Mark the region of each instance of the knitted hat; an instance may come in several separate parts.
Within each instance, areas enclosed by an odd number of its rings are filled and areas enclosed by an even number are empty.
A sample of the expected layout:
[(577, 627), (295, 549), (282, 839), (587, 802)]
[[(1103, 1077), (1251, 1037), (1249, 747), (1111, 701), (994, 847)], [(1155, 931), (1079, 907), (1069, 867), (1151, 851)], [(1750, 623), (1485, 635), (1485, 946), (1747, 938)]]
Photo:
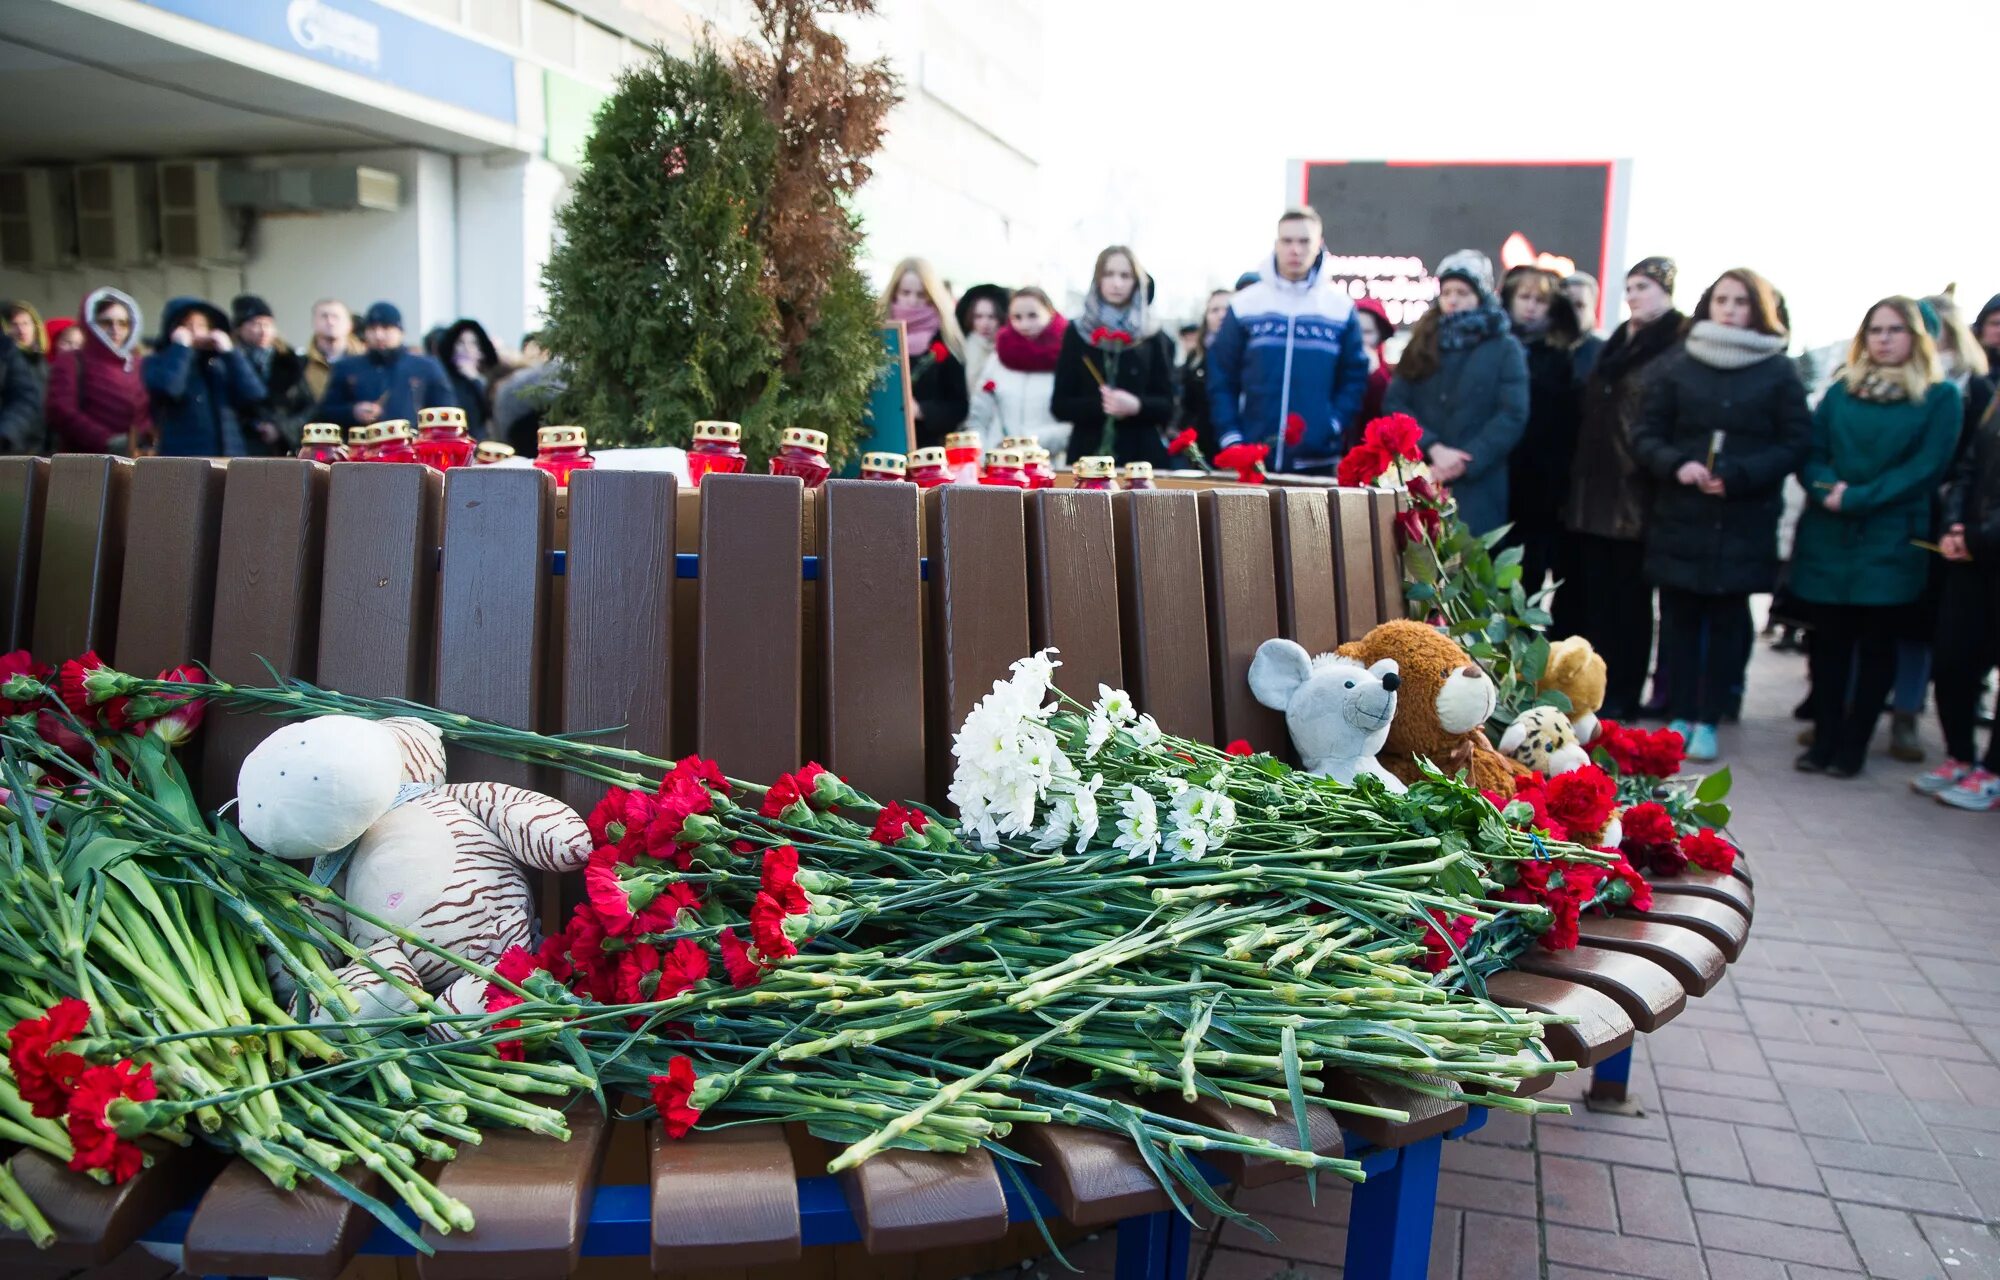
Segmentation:
[(1445, 256), (1439, 263), (1436, 274), (1440, 282), (1456, 278), (1469, 285), (1485, 300), (1493, 296), (1494, 278), (1491, 260), (1483, 253), (1475, 249), (1461, 249)]
[(399, 309), (391, 302), (379, 301), (370, 305), (365, 314), (362, 327), (387, 326), (403, 328), (403, 320)]
[(1653, 281), (1670, 295), (1674, 292), (1678, 269), (1674, 259), (1662, 256), (1652, 256), (1641, 260), (1627, 272), (1627, 277), (1640, 276)]
[(244, 294), (235, 297), (231, 303), (231, 322), (233, 328), (239, 328), (252, 319), (273, 316), (273, 311), (264, 299), (256, 295)]

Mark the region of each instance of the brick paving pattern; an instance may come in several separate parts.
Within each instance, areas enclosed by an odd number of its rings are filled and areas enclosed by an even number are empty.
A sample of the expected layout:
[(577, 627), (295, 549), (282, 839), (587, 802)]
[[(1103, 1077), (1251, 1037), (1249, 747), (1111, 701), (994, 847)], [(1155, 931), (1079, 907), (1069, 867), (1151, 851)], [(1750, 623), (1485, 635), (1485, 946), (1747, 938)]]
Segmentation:
[[(1734, 778), (1735, 834), (1753, 859), (1757, 911), (1748, 947), (1723, 982), (1657, 1035), (1639, 1037), (1630, 1084), (1643, 1116), (1588, 1113), (1580, 1104), (1584, 1080), (1567, 1078), (1541, 1096), (1576, 1102), (1574, 1114), (1535, 1120), (1499, 1113), (1481, 1133), (1445, 1147), (1430, 1275), (1465, 1280), (1585, 1280), (1610, 1276), (1676, 1280), (1816, 1280), (1867, 1275), (1892, 1280), (2000, 1280), (2000, 935), (2000, 814), (1962, 814), (1907, 790), (1917, 768), (1884, 756), (1886, 721), (1866, 774), (1850, 783), (1795, 773), (1797, 723), (1788, 714), (1803, 689), (1803, 661), (1758, 647), (1743, 724), (1722, 731)], [(1197, 1236), (1194, 1275), (1209, 1280), (1315, 1279), (1340, 1275), (1348, 1197), (1337, 1188), (1310, 1206), (1300, 1182), (1246, 1192), (1239, 1201), (1280, 1236), (1273, 1244), (1235, 1226)], [(1089, 1275), (1109, 1275), (1110, 1232), (1069, 1251)], [(1938, 758), (1934, 724), (1926, 724), (1927, 749)], [(1070, 1275), (1043, 1262), (1027, 1270)]]

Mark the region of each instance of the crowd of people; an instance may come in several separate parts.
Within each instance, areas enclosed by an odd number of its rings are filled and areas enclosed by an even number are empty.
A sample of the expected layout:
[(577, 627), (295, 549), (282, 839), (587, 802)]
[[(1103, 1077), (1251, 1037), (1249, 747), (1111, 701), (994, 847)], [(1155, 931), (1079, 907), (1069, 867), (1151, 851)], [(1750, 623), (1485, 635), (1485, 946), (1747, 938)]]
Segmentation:
[(421, 408), (461, 407), (475, 438), (498, 438), (530, 453), (546, 397), (521, 394), (552, 374), (532, 333), (524, 339), (520, 356), (504, 357), (479, 322), (467, 318), (429, 332), (418, 351), (407, 345), (401, 311), (391, 302), (375, 302), (357, 319), (342, 301), (322, 298), (311, 310), (311, 337), (301, 349), (284, 340), (270, 305), (254, 294), (237, 295), (227, 310), (197, 297), (173, 297), (149, 343), (139, 303), (119, 289), (103, 287), (85, 296), (76, 316), (44, 320), (24, 301), (0, 304), (0, 451), (19, 453), (110, 453), (225, 457), (294, 454), (306, 422), (360, 425), (396, 419), (415, 420)]
[[(2000, 735), (1975, 745), (1985, 680), (2000, 653), (2000, 296), (1965, 323), (1951, 295), (1883, 298), (1861, 316), (1841, 367), (1822, 391), (1800, 375), (1783, 294), (1748, 267), (1723, 272), (1683, 314), (1673, 259), (1645, 257), (1623, 279), (1626, 320), (1600, 338), (1596, 279), (1519, 266), (1498, 280), (1485, 253), (1461, 249), (1437, 264), (1438, 294), (1390, 358), (1395, 328), (1379, 301), (1354, 298), (1329, 271), (1319, 215), (1302, 207), (1282, 214), (1270, 254), (1171, 337), (1156, 315), (1154, 281), (1129, 245), (1100, 251), (1075, 316), (1063, 316), (1045, 289), (979, 284), (955, 293), (922, 257), (896, 263), (881, 299), (882, 318), (903, 325), (918, 446), (970, 429), (986, 444), (1032, 436), (1056, 458), (1101, 454), (1166, 468), (1261, 444), (1269, 471), (1332, 476), (1369, 421), (1385, 412), (1415, 418), (1431, 478), (1446, 485), (1475, 533), (1506, 527), (1530, 592), (1553, 583), (1551, 636), (1584, 635), (1608, 663), (1607, 719), (1663, 718), (1685, 735), (1691, 760), (1719, 758), (1719, 727), (1737, 714), (1755, 633), (1750, 598), (1775, 592), (1770, 621), (1810, 654), (1799, 769), (1843, 779), (1861, 772), (1883, 711), (1891, 711), (1891, 754), (1920, 762), (1917, 716), (1932, 697), (1948, 755), (1912, 785), (1958, 808), (2000, 811)], [(305, 421), (363, 424), (456, 404), (475, 435), (527, 447), (561, 371), (524, 338), (521, 358), (504, 357), (478, 322), (462, 319), (408, 348), (397, 307), (378, 301), (356, 322), (338, 300), (316, 303), (305, 349), (288, 346), (261, 298), (240, 295), (227, 312), (194, 297), (170, 301), (149, 351), (137, 303), (108, 287), (89, 294), (74, 321), (43, 321), (25, 304), (0, 306), (0, 446), (13, 451), (123, 451), (222, 456), (293, 452)]]

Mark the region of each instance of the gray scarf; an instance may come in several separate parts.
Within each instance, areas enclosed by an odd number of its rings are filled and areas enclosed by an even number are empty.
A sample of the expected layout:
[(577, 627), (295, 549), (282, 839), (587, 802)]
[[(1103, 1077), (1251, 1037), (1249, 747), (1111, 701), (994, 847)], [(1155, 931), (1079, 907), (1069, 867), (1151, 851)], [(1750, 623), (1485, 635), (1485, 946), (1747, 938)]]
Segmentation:
[(1711, 367), (1724, 370), (1741, 369), (1783, 353), (1788, 345), (1787, 337), (1723, 325), (1709, 320), (1700, 320), (1691, 327), (1685, 341), (1686, 350), (1691, 357)]
[(1112, 307), (1103, 300), (1095, 283), (1085, 295), (1080, 312), (1072, 325), (1087, 344), (1094, 345), (1093, 335), (1099, 327), (1112, 331), (1122, 331), (1130, 335), (1135, 346), (1151, 335), (1153, 328), (1146, 296), (1146, 282), (1142, 279), (1135, 283), (1133, 295), (1124, 307)]

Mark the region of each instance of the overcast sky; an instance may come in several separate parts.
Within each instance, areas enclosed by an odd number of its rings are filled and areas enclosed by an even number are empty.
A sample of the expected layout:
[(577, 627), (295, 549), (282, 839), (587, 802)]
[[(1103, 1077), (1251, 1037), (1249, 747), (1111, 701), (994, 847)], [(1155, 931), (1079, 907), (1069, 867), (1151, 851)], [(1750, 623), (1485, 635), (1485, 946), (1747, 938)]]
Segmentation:
[[(1878, 296), (1936, 291), (1953, 279), (1972, 310), (2000, 287), (2000, 3), (1912, 0), (1897, 4), (1697, 0), (1354, 4), (1304, 0), (1052, 0), (1045, 28), (1042, 171), (1052, 236), (1081, 283), (1097, 247), (1129, 238), (1170, 299), (1196, 299), (1267, 253), (1289, 158), (1404, 159), (1632, 159), (1628, 258), (1663, 252), (1679, 259), (1684, 309), (1719, 271), (1739, 263), (1765, 272), (1788, 296), (1799, 337), (1810, 346), (1846, 337)], [(1878, 15), (1880, 29), (1864, 29), (1851, 15)]]

